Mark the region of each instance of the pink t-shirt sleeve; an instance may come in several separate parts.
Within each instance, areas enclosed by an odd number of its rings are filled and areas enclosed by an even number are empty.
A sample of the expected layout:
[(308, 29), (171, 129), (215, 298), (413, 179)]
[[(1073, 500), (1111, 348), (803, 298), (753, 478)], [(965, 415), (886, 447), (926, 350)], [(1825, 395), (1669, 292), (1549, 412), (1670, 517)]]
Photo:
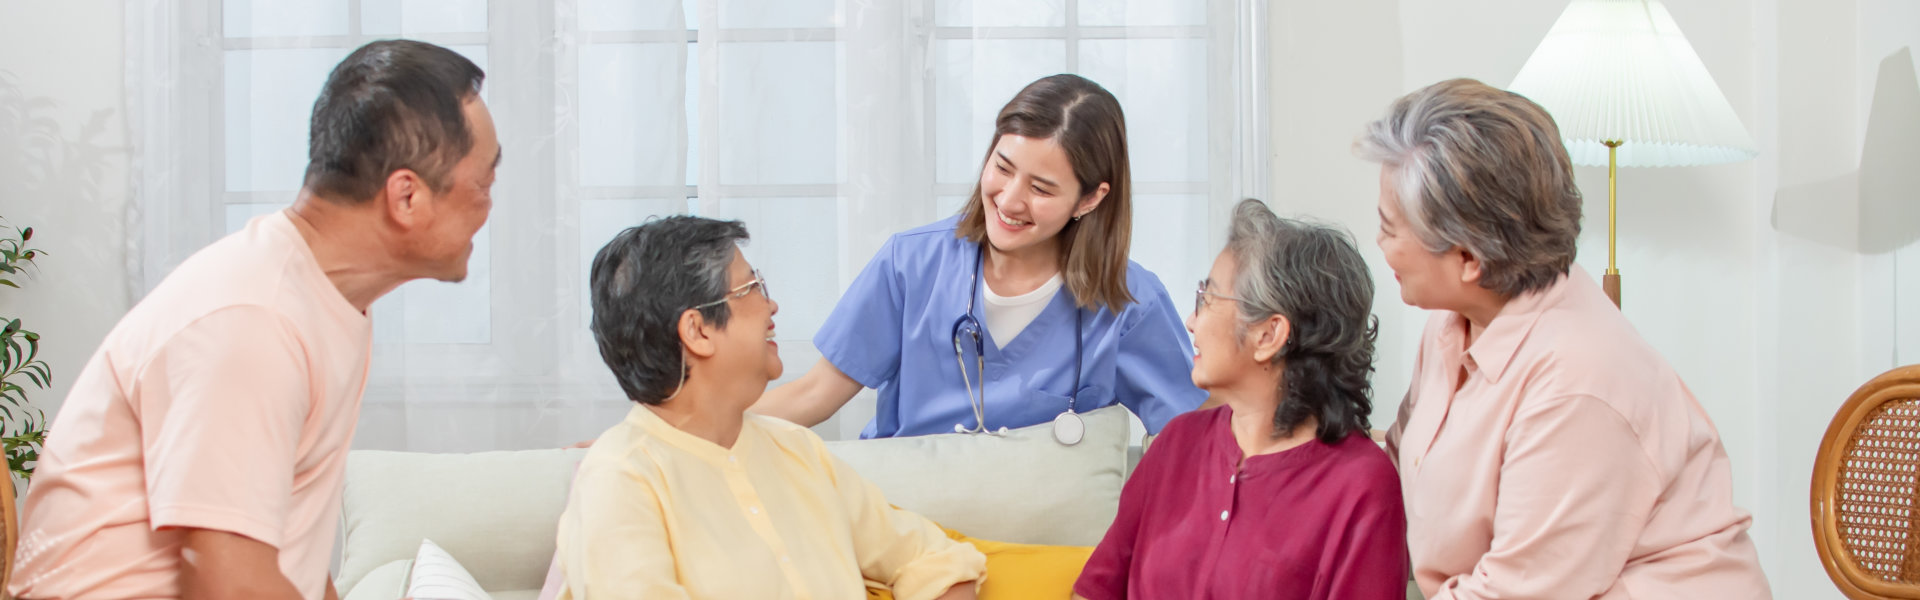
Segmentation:
[(307, 359), (297, 334), (280, 315), (262, 306), (233, 306), (211, 313), (171, 336), (141, 372), (140, 396), (134, 399), (141, 427), (151, 527), (187, 527), (231, 532), (281, 548), (291, 503), (298, 446), (312, 405)]

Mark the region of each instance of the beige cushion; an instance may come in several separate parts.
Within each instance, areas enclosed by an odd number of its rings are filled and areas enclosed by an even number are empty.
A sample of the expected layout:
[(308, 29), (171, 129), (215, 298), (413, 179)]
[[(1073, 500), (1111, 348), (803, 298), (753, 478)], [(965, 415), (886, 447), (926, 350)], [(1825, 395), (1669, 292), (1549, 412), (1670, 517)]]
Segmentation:
[(575, 466), (586, 450), (550, 450), (439, 454), (355, 450), (349, 455), (342, 507), (344, 539), (338, 589), (356, 591), (358, 581), (379, 566), (414, 557), (423, 539), (430, 538), (465, 565), (486, 590), (540, 589), (555, 546), (556, 523), (564, 507)]
[(975, 538), (1029, 544), (1092, 546), (1099, 542), (1114, 519), (1127, 464), (1129, 430), (1126, 409), (1116, 405), (1081, 414), (1087, 428), (1083, 441), (1073, 446), (1060, 445), (1053, 437), (1051, 423), (1010, 431), (1007, 435), (955, 434), (870, 440), (827, 442), (829, 449), (882, 489), (889, 502)]

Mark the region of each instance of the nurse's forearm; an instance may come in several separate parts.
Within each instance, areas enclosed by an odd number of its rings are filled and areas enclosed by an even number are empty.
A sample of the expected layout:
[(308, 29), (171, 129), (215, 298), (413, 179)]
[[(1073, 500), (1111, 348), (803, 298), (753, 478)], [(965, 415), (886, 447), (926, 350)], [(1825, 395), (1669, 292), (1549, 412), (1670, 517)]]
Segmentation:
[(832, 416), (865, 386), (839, 371), (830, 361), (822, 358), (801, 378), (769, 390), (749, 410), (755, 413), (780, 418), (809, 428), (817, 425)]

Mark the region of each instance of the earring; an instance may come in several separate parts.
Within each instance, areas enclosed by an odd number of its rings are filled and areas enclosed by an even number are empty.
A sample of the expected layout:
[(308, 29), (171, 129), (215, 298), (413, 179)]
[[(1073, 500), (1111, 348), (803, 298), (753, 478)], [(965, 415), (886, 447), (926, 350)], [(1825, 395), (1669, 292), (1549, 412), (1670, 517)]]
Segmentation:
[(1074, 215), (1071, 220), (1077, 222), (1081, 220), (1082, 215)]

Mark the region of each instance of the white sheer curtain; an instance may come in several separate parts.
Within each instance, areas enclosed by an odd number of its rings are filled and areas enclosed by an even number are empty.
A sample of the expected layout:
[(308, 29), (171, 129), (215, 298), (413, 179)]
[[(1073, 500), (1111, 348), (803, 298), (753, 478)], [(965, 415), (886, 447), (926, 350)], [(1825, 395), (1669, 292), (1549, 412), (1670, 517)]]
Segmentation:
[[(747, 250), (782, 304), (779, 329), (789, 379), (819, 358), (809, 342), (843, 290), (889, 234), (951, 214), (971, 189), (997, 111), (1024, 83), (1057, 72), (1078, 72), (1112, 89), (1127, 112), (1135, 181), (1134, 259), (1158, 273), (1182, 308), (1219, 247), (1232, 201), (1265, 191), (1264, 2), (1155, 0), (567, 0), (541, 3), (471, 0), (136, 0), (128, 8), (128, 88), (135, 161), (133, 294), (144, 294), (187, 255), (250, 219), (289, 204), (304, 172), (308, 111), (329, 69), (349, 51), (374, 38), (410, 37), (449, 46), (488, 70), (485, 92), (506, 150), (491, 221), (478, 237), (468, 281), (411, 283), (374, 306), (377, 348), (356, 443), (358, 447), (458, 452), (549, 446), (593, 437), (629, 408), (600, 362), (587, 329), (586, 273), (592, 254), (616, 232), (654, 215), (683, 212), (745, 221), (755, 238)], [(854, 436), (872, 412), (870, 393), (817, 429), (829, 439)]]

